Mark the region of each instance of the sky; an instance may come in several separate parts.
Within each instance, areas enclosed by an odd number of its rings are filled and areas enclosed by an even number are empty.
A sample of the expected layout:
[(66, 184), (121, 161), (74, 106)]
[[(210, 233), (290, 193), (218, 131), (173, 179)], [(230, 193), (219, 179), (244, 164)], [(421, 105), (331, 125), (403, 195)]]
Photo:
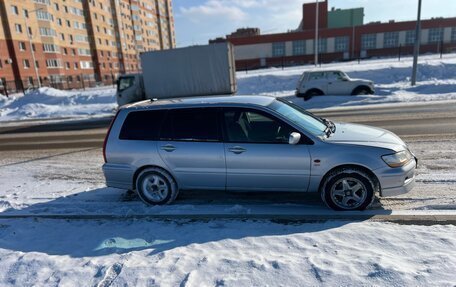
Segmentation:
[[(278, 33), (296, 29), (302, 17), (302, 4), (316, 1), (302, 0), (172, 0), (175, 20), (176, 42), (178, 47), (200, 44), (207, 44), (208, 40), (228, 34), (242, 27), (259, 27), (262, 34)], [(329, 0), (328, 9), (332, 7), (341, 8), (349, 8), (364, 7), (364, 22), (396, 20), (396, 21), (416, 19), (418, 0)], [(434, 17), (456, 17), (456, 0), (422, 0), (422, 19)]]

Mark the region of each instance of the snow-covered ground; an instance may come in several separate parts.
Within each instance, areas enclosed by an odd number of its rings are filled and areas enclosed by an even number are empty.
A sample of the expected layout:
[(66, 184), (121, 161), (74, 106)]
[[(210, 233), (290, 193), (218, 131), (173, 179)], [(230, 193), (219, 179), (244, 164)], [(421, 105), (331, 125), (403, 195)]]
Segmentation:
[[(100, 149), (88, 149), (0, 152), (0, 282), (0, 286), (274, 286), (454, 286), (456, 279), (456, 227), (452, 225), (419, 226), (365, 221), (331, 221), (324, 223), (291, 223), (260, 220), (211, 220), (207, 221), (181, 220), (133, 220), (127, 216), (138, 214), (184, 214), (208, 212), (231, 214), (247, 214), (258, 211), (257, 206), (270, 213), (299, 212), (306, 211), (310, 214), (330, 214), (318, 198), (294, 196), (260, 195), (242, 195), (183, 193), (174, 205), (161, 207), (147, 207), (135, 196), (128, 195), (125, 191), (105, 187), (100, 167), (103, 161)], [(455, 139), (441, 140), (430, 139), (408, 142), (420, 159), (416, 187), (411, 193), (398, 197), (384, 199), (369, 212), (373, 214), (385, 214), (397, 212), (455, 213), (456, 205), (456, 150)], [(85, 215), (109, 214), (127, 217), (127, 219), (105, 220), (6, 219), (1, 217), (17, 214), (36, 214)]]
[[(438, 55), (421, 56), (418, 73), (418, 84), (414, 87), (409, 86), (410, 81), (412, 58), (408, 57), (404, 58), (399, 62), (395, 59), (381, 59), (358, 62), (352, 62), (325, 64), (320, 69), (340, 69), (346, 72), (353, 78), (366, 78), (374, 81), (376, 85), (376, 94), (363, 96), (332, 96), (316, 97), (306, 102), (294, 97), (294, 91), (299, 77), (304, 70), (314, 69), (314, 66), (300, 66), (285, 68), (284, 70), (275, 68), (237, 73), (238, 89), (238, 94), (262, 94), (285, 97), (308, 109), (317, 109), (359, 105), (436, 101), (441, 100), (456, 100), (456, 54), (446, 54), (441, 60)], [(61, 91), (50, 88), (43, 88), (38, 91), (33, 91), (25, 96), (21, 94), (14, 94), (8, 98), (0, 94), (0, 121), (5, 121), (40, 118), (73, 117), (90, 117), (111, 115), (116, 107), (115, 100), (115, 90), (111, 87), (72, 91)]]
[(334, 222), (307, 224), (283, 224), (264, 221), (221, 221), (200, 222), (184, 221), (171, 222), (126, 220), (122, 221), (90, 221), (38, 220), (24, 219), (20, 220), (5, 220), (0, 222), (0, 285), (7, 286), (237, 286), (454, 286), (456, 279), (456, 227), (451, 225), (445, 226), (414, 226), (369, 222)]

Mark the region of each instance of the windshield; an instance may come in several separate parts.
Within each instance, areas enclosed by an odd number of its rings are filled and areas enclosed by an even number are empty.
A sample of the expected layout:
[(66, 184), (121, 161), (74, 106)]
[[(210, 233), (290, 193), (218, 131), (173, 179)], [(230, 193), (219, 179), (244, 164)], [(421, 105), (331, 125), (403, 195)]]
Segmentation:
[(324, 122), (310, 113), (306, 111), (300, 107), (281, 99), (276, 99), (278, 100), (272, 102), (268, 107), (284, 117), (296, 125), (304, 130), (309, 132), (315, 136), (321, 136), (325, 135), (327, 127)]

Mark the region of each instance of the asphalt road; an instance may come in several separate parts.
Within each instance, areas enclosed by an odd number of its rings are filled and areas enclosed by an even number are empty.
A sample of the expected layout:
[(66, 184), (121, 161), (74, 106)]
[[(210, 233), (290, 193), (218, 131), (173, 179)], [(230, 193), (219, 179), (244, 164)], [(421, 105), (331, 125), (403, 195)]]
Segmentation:
[[(314, 111), (316, 115), (330, 119), (334, 121), (355, 122), (384, 128), (394, 132), (406, 140), (411, 139), (415, 140), (439, 137), (444, 138), (456, 138), (456, 101), (452, 102), (442, 102), (411, 104), (405, 104), (371, 107), (362, 106), (340, 110), (326, 111)], [(0, 151), (34, 150), (41, 149), (80, 148), (101, 147), (111, 118), (83, 120), (37, 121), (32, 120), (27, 122), (9, 123), (0, 126)]]

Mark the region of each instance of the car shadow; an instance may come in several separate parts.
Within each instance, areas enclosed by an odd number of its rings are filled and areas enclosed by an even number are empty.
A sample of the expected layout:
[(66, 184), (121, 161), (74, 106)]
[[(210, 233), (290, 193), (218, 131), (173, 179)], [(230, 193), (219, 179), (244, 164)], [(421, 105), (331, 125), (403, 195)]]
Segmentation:
[[(215, 210), (227, 213), (226, 209), (217, 209), (217, 205), (247, 206), (253, 204), (271, 206), (271, 212), (275, 212), (274, 205), (288, 208), (313, 208), (319, 212), (323, 210), (329, 211), (318, 202), (315, 194), (257, 193), (253, 194), (218, 192), (183, 192), (174, 205), (149, 207), (142, 203), (135, 194), (112, 188), (99, 188), (16, 209), (9, 208), (0, 213), (0, 248), (6, 250), (44, 253), (50, 255), (64, 255), (74, 257), (100, 256), (112, 254), (121, 254), (132, 251), (147, 250), (149, 255), (159, 254), (165, 251), (194, 244), (200, 244), (245, 238), (258, 238), (266, 236), (280, 236), (297, 233), (312, 233), (340, 227), (359, 220), (316, 221), (312, 223), (302, 221), (278, 219), (274, 220), (241, 218), (237, 219), (186, 219), (184, 215), (181, 219), (155, 219), (145, 216), (141, 219), (127, 216), (131, 214), (185, 214), (186, 210), (191, 210), (194, 214), (198, 214), (198, 208), (213, 206)], [(35, 217), (42, 214), (47, 215), (57, 214), (62, 217), (58, 219)], [(102, 217), (98, 219), (89, 216), (98, 214), (116, 215), (116, 218)], [(309, 200), (308, 205), (302, 205), (303, 200)], [(27, 216), (14, 218), (13, 217), (20, 214)], [(380, 209), (379, 213), (390, 213)], [(74, 215), (69, 217), (65, 220), (65, 215)]]

